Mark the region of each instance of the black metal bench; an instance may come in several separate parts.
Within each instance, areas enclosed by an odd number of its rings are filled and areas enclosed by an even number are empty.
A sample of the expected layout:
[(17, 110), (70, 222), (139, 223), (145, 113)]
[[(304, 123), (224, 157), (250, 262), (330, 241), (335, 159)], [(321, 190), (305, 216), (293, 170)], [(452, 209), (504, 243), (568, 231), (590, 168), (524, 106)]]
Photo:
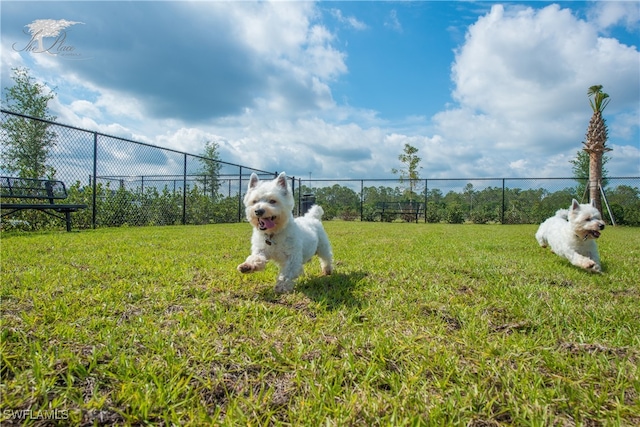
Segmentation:
[(424, 214), (424, 203), (415, 201), (398, 201), (396, 202), (377, 202), (376, 207), (377, 213), (380, 214), (380, 221), (390, 221), (400, 215), (402, 215), (403, 219), (407, 221), (415, 221), (417, 223), (420, 216)]
[[(57, 204), (55, 200), (65, 200), (68, 196), (65, 185), (62, 181), (41, 179), (36, 179), (9, 177), (2, 176), (0, 179), (0, 209), (3, 211), (1, 216), (4, 217), (18, 211), (29, 209), (33, 209), (42, 211), (48, 214), (66, 221), (66, 227), (67, 231), (71, 231), (71, 212), (75, 212), (81, 209), (87, 208), (87, 204)], [(28, 200), (32, 203), (19, 202), (22, 200)]]

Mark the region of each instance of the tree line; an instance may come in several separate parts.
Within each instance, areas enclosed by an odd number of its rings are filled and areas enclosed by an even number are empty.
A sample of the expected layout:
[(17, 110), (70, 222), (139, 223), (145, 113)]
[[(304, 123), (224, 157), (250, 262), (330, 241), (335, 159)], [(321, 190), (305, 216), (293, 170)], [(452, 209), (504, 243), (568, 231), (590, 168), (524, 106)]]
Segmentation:
[[(427, 189), (426, 193), (409, 193), (408, 188), (400, 186), (363, 187), (362, 195), (347, 187), (336, 184), (332, 187), (314, 188), (303, 186), (298, 190), (303, 194), (314, 194), (318, 204), (322, 205), (325, 212), (325, 219), (377, 221), (381, 220), (378, 204), (382, 202), (398, 202), (411, 200), (417, 203), (424, 203), (426, 198), (425, 212), (422, 218), (429, 223), (450, 223), (454, 224), (467, 223), (485, 224), (490, 223), (521, 224), (533, 224), (541, 222), (562, 208), (568, 208), (572, 199), (582, 200), (585, 188), (583, 183), (577, 182), (575, 186), (552, 192), (546, 189), (529, 189), (490, 187), (476, 189), (470, 182), (460, 191), (449, 191), (445, 194), (440, 188)], [(616, 224), (623, 225), (640, 226), (640, 188), (628, 185), (619, 185), (605, 191)], [(390, 217), (385, 220), (408, 220), (399, 215), (394, 218)], [(604, 218), (611, 223), (609, 212), (605, 209)]]
[[(211, 188), (198, 183), (188, 186), (185, 194), (182, 188), (174, 189), (167, 186), (160, 188), (150, 186), (128, 189), (124, 186), (113, 186), (108, 182), (96, 184), (96, 226), (104, 227), (171, 225), (190, 224), (232, 223), (244, 220), (244, 209), (240, 202), (240, 195), (224, 196), (218, 193), (212, 194)], [(489, 187), (477, 189), (470, 182), (460, 191), (449, 191), (445, 193), (436, 187), (426, 192), (426, 209), (419, 219), (424, 222), (458, 224), (466, 223), (485, 224), (497, 223), (512, 224), (535, 224), (554, 214), (556, 210), (568, 207), (572, 198), (580, 199), (584, 188), (578, 185), (551, 192), (543, 188), (531, 189)], [(328, 187), (311, 187), (303, 185), (295, 190), (296, 202), (300, 194), (314, 194), (316, 203), (322, 205), (325, 212), (324, 220), (365, 221), (411, 221), (409, 216), (381, 217), (377, 203), (407, 201), (407, 189), (402, 186), (364, 186), (361, 193), (343, 185), (336, 184)], [(640, 226), (640, 188), (628, 185), (618, 185), (605, 192), (617, 225)], [(11, 220), (2, 222), (5, 229), (37, 230), (63, 227), (62, 221), (36, 211), (22, 211), (12, 216)], [(90, 208), (73, 214), (74, 228), (92, 228), (92, 216), (93, 186), (77, 182), (68, 187), (68, 203), (86, 203)], [(425, 193), (413, 193), (413, 203), (424, 203)], [(605, 220), (612, 221), (605, 209)]]

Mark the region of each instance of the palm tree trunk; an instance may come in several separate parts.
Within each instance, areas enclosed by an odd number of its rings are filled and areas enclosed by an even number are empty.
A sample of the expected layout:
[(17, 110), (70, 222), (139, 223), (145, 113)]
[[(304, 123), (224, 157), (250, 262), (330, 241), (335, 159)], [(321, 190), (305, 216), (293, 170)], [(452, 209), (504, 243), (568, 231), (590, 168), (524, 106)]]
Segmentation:
[(602, 216), (602, 209), (600, 193), (600, 183), (602, 180), (602, 159), (603, 153), (599, 151), (589, 151), (589, 156), (590, 160), (589, 167), (589, 202), (595, 202), (595, 206)]

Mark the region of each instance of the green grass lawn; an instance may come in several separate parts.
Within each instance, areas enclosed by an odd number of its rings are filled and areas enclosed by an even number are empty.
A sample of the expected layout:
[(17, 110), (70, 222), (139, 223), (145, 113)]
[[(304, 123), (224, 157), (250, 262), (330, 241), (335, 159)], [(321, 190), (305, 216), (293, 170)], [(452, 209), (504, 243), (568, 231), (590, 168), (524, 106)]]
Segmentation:
[(249, 254), (249, 224), (102, 229), (68, 233), (3, 234), (1, 242), (2, 353), (1, 424), (50, 425), (172, 424), (181, 425), (442, 425), (487, 426), (498, 425), (555, 426), (640, 425), (640, 228), (608, 227), (598, 241), (605, 274), (588, 274), (536, 244), (534, 225), (444, 225), (393, 223), (326, 222), (326, 228), (335, 250), (335, 275), (321, 278), (317, 258), (308, 264), (293, 294), (274, 294), (277, 267), (272, 264), (263, 272), (243, 276), (235, 268)]

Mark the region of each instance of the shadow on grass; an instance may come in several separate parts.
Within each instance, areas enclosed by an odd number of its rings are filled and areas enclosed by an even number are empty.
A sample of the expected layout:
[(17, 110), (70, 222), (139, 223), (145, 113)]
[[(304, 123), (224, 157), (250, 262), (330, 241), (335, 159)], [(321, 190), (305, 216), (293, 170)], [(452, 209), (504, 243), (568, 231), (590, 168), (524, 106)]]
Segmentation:
[[(333, 310), (342, 307), (360, 307), (361, 303), (353, 294), (353, 290), (358, 284), (363, 279), (368, 275), (364, 272), (352, 272), (348, 273), (335, 273), (329, 276), (314, 276), (316, 277), (305, 276), (301, 277), (294, 290), (303, 294), (311, 300), (321, 304), (329, 310)], [(280, 297), (271, 289), (262, 292), (262, 299), (269, 301), (273, 301)]]
[(297, 290), (303, 293), (310, 299), (323, 305), (330, 310), (336, 309), (343, 306), (352, 307), (358, 307), (362, 304), (353, 294), (353, 289), (368, 275), (365, 272), (357, 271), (346, 273), (335, 273), (330, 276), (325, 276), (315, 277), (301, 281), (298, 285)]

